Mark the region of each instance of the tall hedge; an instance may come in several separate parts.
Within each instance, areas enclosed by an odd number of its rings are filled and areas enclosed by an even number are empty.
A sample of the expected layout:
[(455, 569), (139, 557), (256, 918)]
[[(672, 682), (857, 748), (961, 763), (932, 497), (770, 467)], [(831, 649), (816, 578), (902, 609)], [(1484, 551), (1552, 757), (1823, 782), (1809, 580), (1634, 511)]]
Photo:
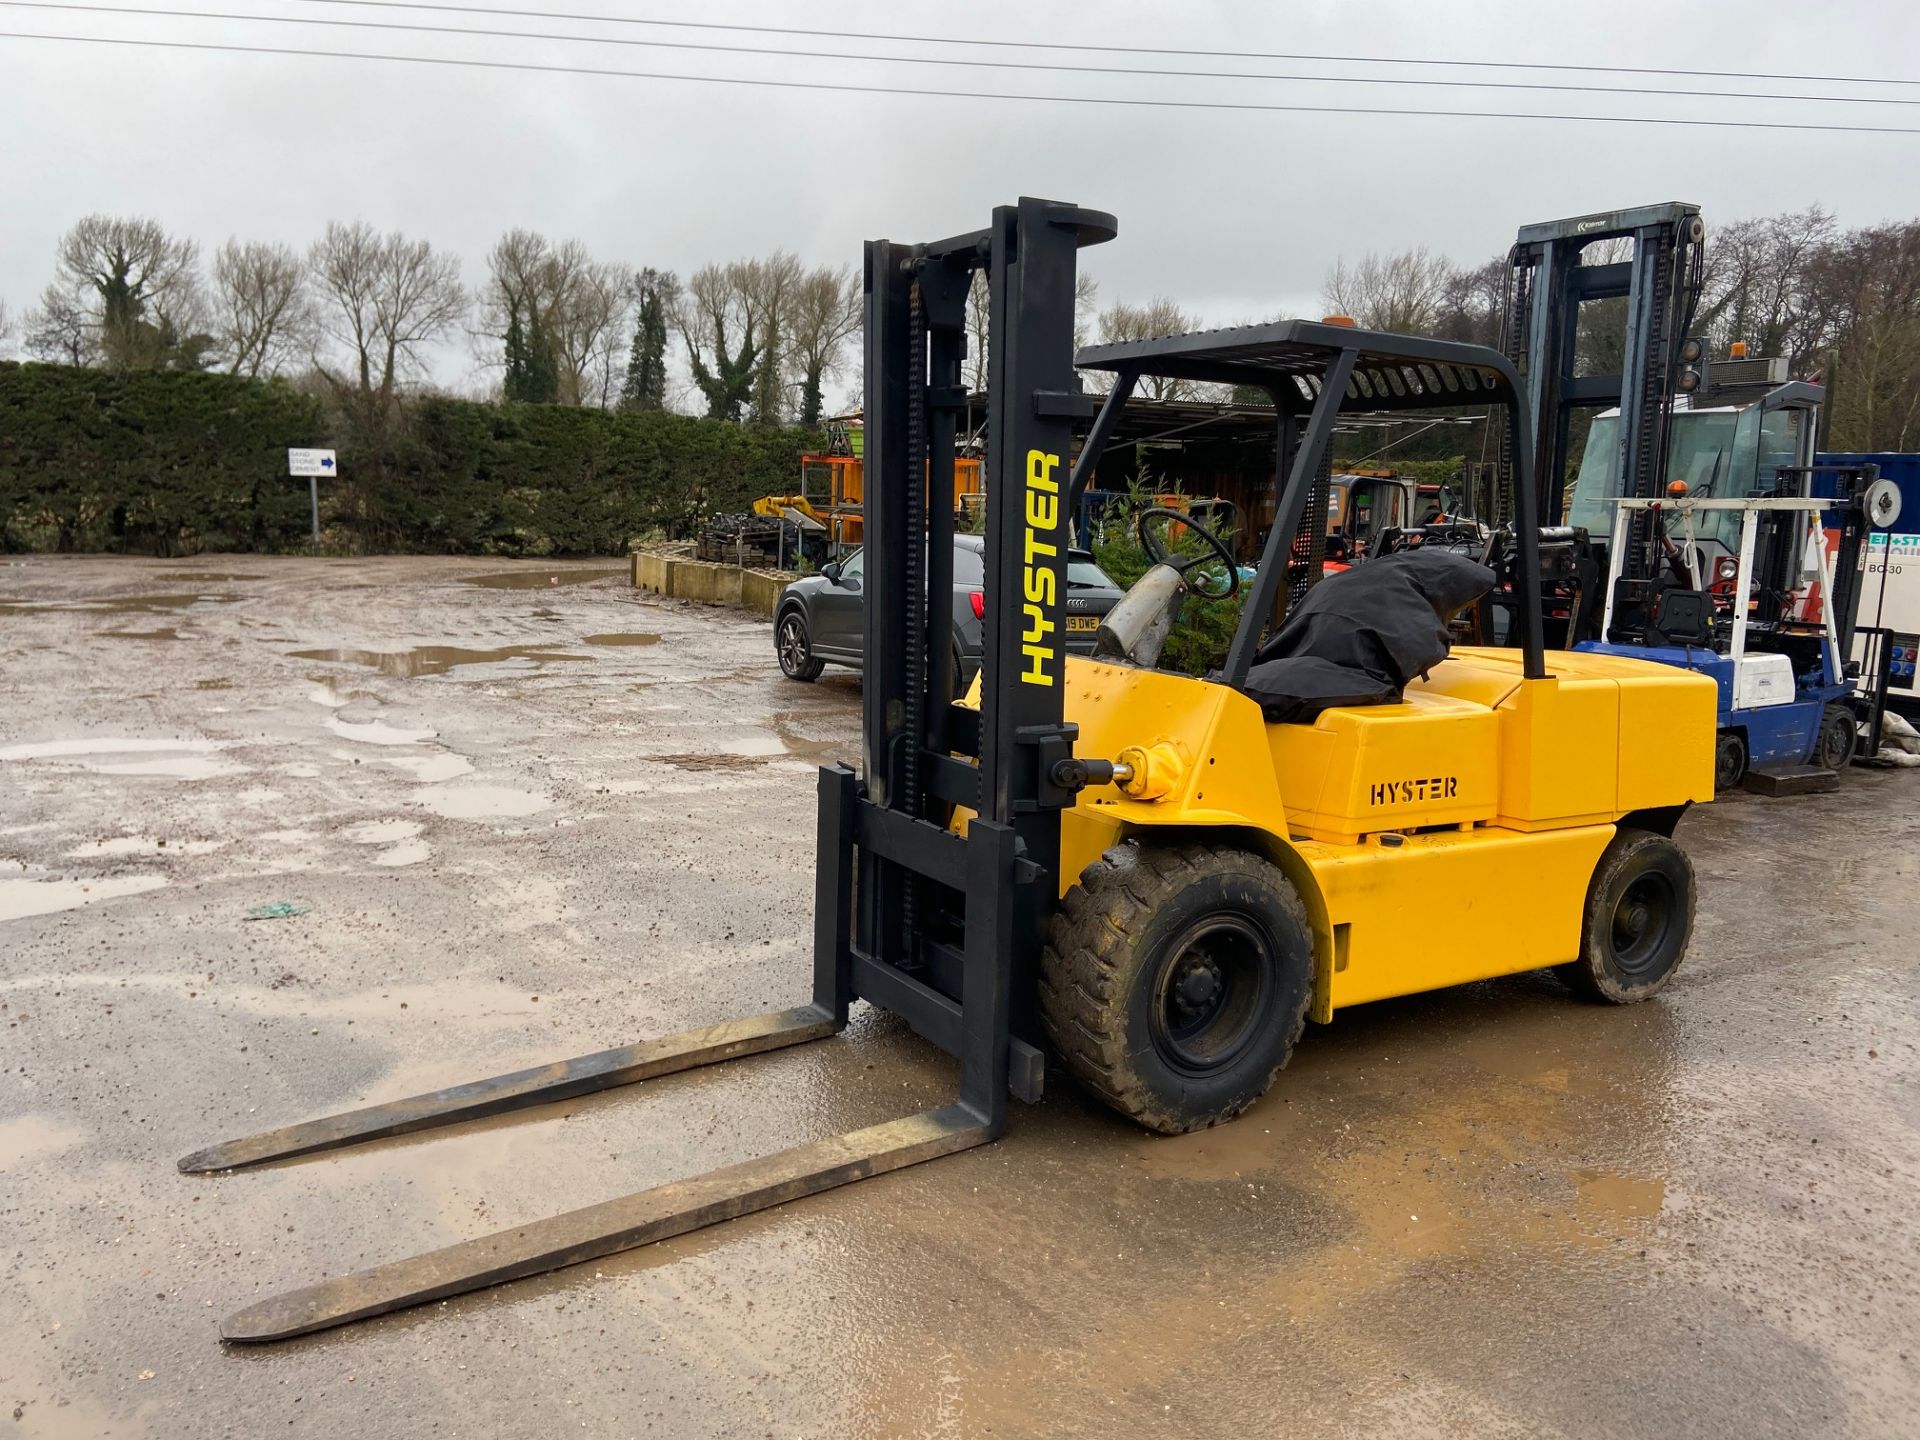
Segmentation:
[(323, 524), (330, 547), (363, 550), (545, 555), (621, 553), (633, 537), (656, 530), (685, 534), (705, 512), (745, 509), (754, 497), (793, 490), (799, 455), (818, 438), (794, 429), (764, 429), (661, 413), (628, 414), (573, 407), (484, 404), (433, 397), (407, 404), (390, 433), (372, 441), (355, 435), (320, 400), (283, 384), (196, 373), (102, 371), (0, 362), (0, 549), (83, 550), (179, 555), (204, 550), (303, 550), (311, 539), (306, 485), (285, 475), (287, 447), (331, 444), (340, 451), (342, 480), (321, 483)]

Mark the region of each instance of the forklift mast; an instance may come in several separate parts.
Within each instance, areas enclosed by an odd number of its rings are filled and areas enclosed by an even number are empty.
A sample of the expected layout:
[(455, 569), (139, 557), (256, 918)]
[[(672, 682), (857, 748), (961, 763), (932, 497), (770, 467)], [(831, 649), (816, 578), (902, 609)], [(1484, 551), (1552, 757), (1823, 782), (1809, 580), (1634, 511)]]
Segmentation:
[[(1060, 812), (1075, 796), (1053, 780), (1056, 766), (1071, 759), (1074, 727), (1063, 723), (1065, 581), (1070, 525), (1068, 495), (1075, 421), (1092, 417), (1096, 401), (1078, 391), (1072, 347), (1077, 248), (1114, 237), (1112, 216), (1025, 197), (996, 211), (988, 228), (923, 245), (870, 241), (865, 261), (867, 575), (876, 602), (865, 606), (864, 788), (846, 771), (823, 770), (816, 925), (816, 993), (843, 1023), (848, 999), (858, 996), (887, 1007), (962, 1061), (962, 1101), (997, 1135), (1009, 1093), (1037, 1100), (1045, 1068), (1030, 1000), (1046, 915), (1056, 901)], [(984, 646), (979, 709), (955, 704), (952, 629), (945, 619), (952, 587), (954, 517), (950, 497), (957, 417), (964, 404), (965, 302), (976, 272), (984, 272), (990, 301)], [(973, 813), (963, 837), (946, 828), (956, 807)]]
[[(1506, 308), (1506, 352), (1524, 378), (1533, 427), (1541, 524), (1560, 526), (1569, 474), (1570, 429), (1574, 411), (1619, 407), (1622, 421), (1616, 496), (1648, 499), (1663, 488), (1671, 399), (1682, 371), (1681, 354), (1702, 285), (1705, 228), (1697, 205), (1670, 202), (1525, 226), (1510, 253), (1511, 273)], [(1587, 303), (1622, 298), (1627, 302), (1618, 373), (1581, 374), (1581, 307)], [(1630, 243), (1631, 254), (1623, 260), (1588, 261), (1587, 248), (1609, 241)], [(1633, 540), (1645, 541), (1646, 512), (1636, 510)]]

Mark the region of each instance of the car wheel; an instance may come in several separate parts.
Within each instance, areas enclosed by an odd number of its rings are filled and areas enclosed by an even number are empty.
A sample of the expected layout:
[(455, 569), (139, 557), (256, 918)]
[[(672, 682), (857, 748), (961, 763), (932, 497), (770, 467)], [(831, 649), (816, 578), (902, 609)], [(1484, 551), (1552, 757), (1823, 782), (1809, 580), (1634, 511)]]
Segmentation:
[(791, 609), (783, 614), (776, 628), (776, 649), (781, 669), (788, 678), (798, 681), (813, 681), (823, 672), (824, 662), (813, 654), (810, 632), (803, 613), (797, 609)]

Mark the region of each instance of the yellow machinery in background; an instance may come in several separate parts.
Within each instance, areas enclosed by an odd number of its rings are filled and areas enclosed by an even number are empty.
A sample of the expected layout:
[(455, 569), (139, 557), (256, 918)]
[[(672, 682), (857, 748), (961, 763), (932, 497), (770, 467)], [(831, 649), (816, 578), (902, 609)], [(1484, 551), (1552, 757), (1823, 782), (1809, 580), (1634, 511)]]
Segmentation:
[[(865, 474), (863, 457), (856, 454), (806, 454), (801, 457), (802, 499), (808, 502), (810, 515), (826, 526), (832, 551), (836, 554), (862, 544), (865, 538), (864, 519)], [(979, 458), (962, 456), (954, 458), (952, 500), (955, 514), (975, 515), (984, 501), (983, 463)]]

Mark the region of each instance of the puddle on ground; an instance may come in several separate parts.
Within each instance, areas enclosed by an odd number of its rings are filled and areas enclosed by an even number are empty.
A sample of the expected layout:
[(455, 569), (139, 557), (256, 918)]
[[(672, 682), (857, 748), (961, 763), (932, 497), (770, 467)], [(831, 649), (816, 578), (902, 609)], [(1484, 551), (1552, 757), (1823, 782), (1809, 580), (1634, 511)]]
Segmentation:
[(142, 640), (176, 641), (181, 638), (175, 629), (168, 627), (145, 631), (131, 630), (110, 630), (101, 632), (104, 637)]
[(100, 901), (139, 893), (166, 886), (167, 878), (159, 875), (138, 875), (71, 880), (0, 879), (0, 922), (75, 909)]
[(79, 859), (153, 855), (158, 856), (211, 854), (231, 843), (226, 840), (205, 840), (183, 841), (140, 835), (124, 835), (93, 840), (65, 852), (66, 858)]
[(564, 653), (559, 647), (547, 645), (530, 645), (485, 649), (475, 649), (447, 646), (425, 646), (406, 651), (386, 652), (355, 649), (331, 649), (291, 652), (291, 658), (360, 665), (390, 677), (403, 678), (441, 674), (459, 667), (501, 663), (514, 660), (530, 660), (537, 664), (588, 660), (588, 656)]
[(206, 779), (224, 775), (242, 773), (242, 768), (214, 757), (189, 755), (185, 756), (157, 756), (141, 760), (113, 763), (88, 763), (82, 767), (98, 774), (157, 777), (190, 780)]
[(340, 737), (361, 743), (389, 746), (417, 744), (436, 737), (438, 732), (432, 729), (406, 730), (391, 726), (379, 721), (356, 723), (345, 721), (336, 716), (328, 719), (328, 728)]
[(648, 633), (614, 633), (587, 636), (583, 643), (595, 646), (621, 647), (640, 646), (649, 646), (659, 643), (661, 638), (658, 634)]
[(390, 845), (416, 838), (423, 829), (422, 823), (395, 817), (359, 822), (344, 828), (338, 832), (342, 838), (356, 844), (369, 844)]
[(249, 581), (263, 579), (264, 575), (252, 573), (208, 571), (162, 572), (155, 577), (162, 582), (178, 582), (202, 584), (235, 581)]
[(773, 732), (751, 731), (726, 741), (713, 751), (654, 755), (643, 758), (691, 771), (742, 771), (756, 768), (773, 759), (791, 757), (814, 761), (834, 759), (850, 747), (839, 742), (812, 740), (798, 734), (794, 728), (799, 713), (788, 711), (772, 716)]
[(86, 1131), (72, 1124), (46, 1115), (29, 1114), (0, 1122), (0, 1170), (10, 1169), (29, 1161), (69, 1149), (86, 1138)]
[(427, 784), (441, 783), (472, 773), (474, 766), (466, 756), (455, 753), (440, 753), (423, 756), (408, 756), (392, 755), (379, 757), (378, 763), (383, 763), (405, 771), (418, 783)]
[(431, 852), (429, 843), (423, 839), (410, 839), (382, 851), (373, 857), (373, 864), (384, 867), (395, 868), (421, 863), (430, 858)]
[(1647, 1180), (1609, 1172), (1575, 1171), (1582, 1206), (1625, 1218), (1646, 1218), (1660, 1215), (1665, 1203), (1665, 1182), (1659, 1179)]
[(627, 567), (557, 570), (541, 566), (460, 578), (462, 583), (486, 588), (509, 589), (539, 589), (580, 584), (629, 573)]
[(771, 725), (786, 753), (801, 758), (821, 761), (840, 758), (843, 753), (857, 753), (859, 743), (857, 739), (845, 742), (810, 739), (797, 733), (797, 725), (801, 717), (800, 711), (775, 712), (771, 717)]
[[(103, 737), (87, 739), (30, 743), (0, 748), (0, 760), (47, 760), (68, 763), (97, 774), (198, 779), (243, 772), (243, 768), (211, 754), (226, 747), (222, 742)], [(138, 760), (109, 760), (102, 758), (134, 755), (146, 757)]]
[(420, 792), (420, 801), (427, 809), (443, 817), (461, 819), (513, 818), (529, 815), (548, 808), (552, 802), (547, 796), (500, 786), (480, 785), (450, 785), (431, 787)]
[(122, 737), (91, 737), (79, 739), (24, 743), (0, 748), (0, 761), (74, 758), (101, 755), (182, 752), (206, 753), (224, 747), (213, 741)]
[(241, 597), (228, 593), (179, 593), (144, 595), (80, 601), (46, 602), (14, 598), (0, 599), (0, 609), (16, 613), (62, 613), (145, 614), (178, 612), (196, 603), (232, 603)]
[(224, 677), (214, 677), (195, 681), (195, 689), (201, 691), (211, 691), (224, 690), (232, 688), (232, 681)]
[(725, 752), (654, 755), (646, 758), (690, 771), (740, 771), (758, 768), (766, 763), (767, 756)]

